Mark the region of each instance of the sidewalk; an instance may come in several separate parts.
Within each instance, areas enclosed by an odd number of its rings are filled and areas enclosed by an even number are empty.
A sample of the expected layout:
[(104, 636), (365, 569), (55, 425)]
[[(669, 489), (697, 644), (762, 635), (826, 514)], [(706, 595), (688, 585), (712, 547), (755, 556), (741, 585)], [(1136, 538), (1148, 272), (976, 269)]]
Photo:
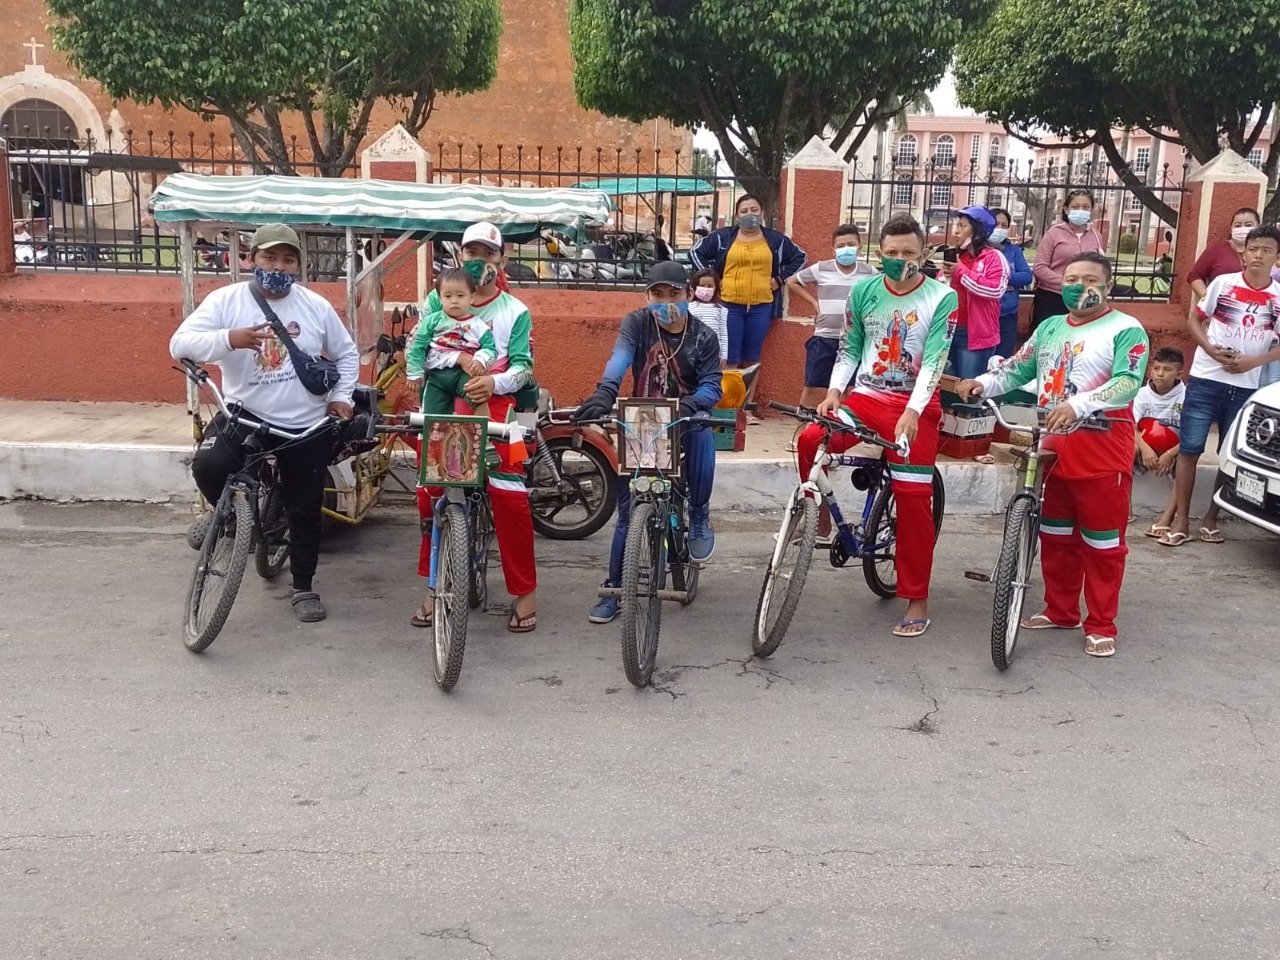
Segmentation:
[[(0, 499), (95, 500), (155, 502), (184, 501), (194, 498), (189, 468), (192, 445), (190, 421), (182, 405), (109, 403), (0, 401)], [(775, 415), (748, 429), (745, 451), (719, 453), (713, 504), (719, 509), (750, 512), (775, 510), (796, 484), (795, 455), (787, 451), (798, 425), (789, 419)], [(1001, 512), (1019, 481), (1009, 464), (984, 464), (940, 458), (938, 466), (946, 488), (948, 513), (981, 515)], [(1162, 510), (1169, 487), (1168, 480), (1147, 476), (1135, 481), (1135, 510), (1144, 516)], [(1217, 459), (1207, 452), (1200, 464), (1194, 510), (1201, 511), (1207, 506)], [(845, 497), (848, 481), (836, 483), (837, 496)]]

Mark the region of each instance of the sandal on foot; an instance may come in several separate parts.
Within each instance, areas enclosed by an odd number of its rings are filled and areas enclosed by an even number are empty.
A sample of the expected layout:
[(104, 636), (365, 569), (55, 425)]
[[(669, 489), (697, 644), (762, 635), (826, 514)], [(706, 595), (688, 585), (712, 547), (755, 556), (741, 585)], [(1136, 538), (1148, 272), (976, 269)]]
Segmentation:
[(522, 616), (518, 614), (513, 607), (511, 611), (509, 620), (507, 626), (508, 631), (514, 633), (529, 633), (536, 629), (537, 623), (537, 616), (536, 611), (534, 611)]
[(1218, 528), (1209, 529), (1202, 526), (1199, 530), (1199, 538), (1201, 542), (1212, 544), (1221, 544), (1225, 543), (1225, 539)]
[[(913, 638), (922, 636), (927, 630), (931, 624), (931, 619), (927, 618), (917, 619), (909, 619), (902, 618), (892, 630), (892, 636), (903, 638)], [(920, 629), (910, 629), (917, 627)]]
[(1021, 629), (1035, 630), (1042, 629), (1060, 629), (1067, 630), (1080, 628), (1082, 624), (1078, 623), (1071, 625), (1060, 624), (1052, 620), (1043, 613), (1041, 613), (1023, 619), (1019, 625)]
[(1090, 634), (1085, 637), (1084, 646), (1085, 653), (1091, 656), (1101, 658), (1111, 657), (1115, 654), (1116, 642), (1115, 638), (1094, 634)]
[(327, 612), (317, 593), (310, 591), (294, 591), (291, 597), (291, 604), (298, 620), (302, 622), (316, 622), (324, 620), (327, 616)]
[(985, 465), (990, 465), (995, 463), (995, 458), (990, 454), (980, 454), (972, 458), (974, 462)]
[(1143, 533), (1146, 537), (1158, 540), (1162, 539), (1171, 529), (1171, 527), (1157, 524), (1153, 524)]
[(1167, 531), (1158, 541), (1159, 545), (1170, 547), (1179, 547), (1189, 541), (1190, 537), (1186, 533)]
[(433, 626), (433, 611), (423, 604), (418, 609), (410, 620), (411, 626), (419, 628), (429, 628)]

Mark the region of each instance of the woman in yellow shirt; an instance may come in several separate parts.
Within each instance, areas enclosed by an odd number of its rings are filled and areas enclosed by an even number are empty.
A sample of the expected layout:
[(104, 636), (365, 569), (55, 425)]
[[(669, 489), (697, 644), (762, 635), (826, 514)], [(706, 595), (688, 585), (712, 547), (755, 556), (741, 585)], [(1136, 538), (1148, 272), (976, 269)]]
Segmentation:
[(728, 344), (726, 366), (739, 368), (759, 361), (765, 336), (773, 319), (780, 314), (780, 290), (785, 281), (803, 267), (806, 261), (805, 252), (781, 232), (763, 226), (763, 209), (757, 196), (746, 194), (739, 198), (735, 207), (736, 225), (718, 230), (705, 237), (691, 250), (690, 258), (695, 268), (712, 268), (721, 277), (721, 300), (727, 308)]

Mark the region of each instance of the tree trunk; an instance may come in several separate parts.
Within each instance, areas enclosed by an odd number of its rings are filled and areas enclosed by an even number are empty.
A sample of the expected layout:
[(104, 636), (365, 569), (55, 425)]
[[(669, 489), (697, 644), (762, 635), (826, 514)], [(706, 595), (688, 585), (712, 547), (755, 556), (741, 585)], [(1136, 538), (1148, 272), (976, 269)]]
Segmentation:
[(1102, 149), (1113, 169), (1125, 185), (1139, 198), (1140, 202), (1171, 227), (1176, 228), (1178, 221), (1178, 212), (1162, 200), (1139, 178), (1135, 175), (1120, 152), (1109, 130), (1101, 130), (1095, 135), (1096, 141)]

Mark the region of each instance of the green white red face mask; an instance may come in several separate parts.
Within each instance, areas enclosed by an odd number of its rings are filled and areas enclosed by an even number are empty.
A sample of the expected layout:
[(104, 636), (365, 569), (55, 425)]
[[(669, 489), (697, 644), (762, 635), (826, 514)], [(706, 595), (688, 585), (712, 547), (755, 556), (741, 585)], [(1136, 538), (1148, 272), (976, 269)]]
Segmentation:
[(1105, 289), (1094, 285), (1088, 285), (1081, 283), (1063, 285), (1062, 294), (1064, 303), (1069, 310), (1085, 312), (1095, 309), (1102, 305), (1105, 300)]

